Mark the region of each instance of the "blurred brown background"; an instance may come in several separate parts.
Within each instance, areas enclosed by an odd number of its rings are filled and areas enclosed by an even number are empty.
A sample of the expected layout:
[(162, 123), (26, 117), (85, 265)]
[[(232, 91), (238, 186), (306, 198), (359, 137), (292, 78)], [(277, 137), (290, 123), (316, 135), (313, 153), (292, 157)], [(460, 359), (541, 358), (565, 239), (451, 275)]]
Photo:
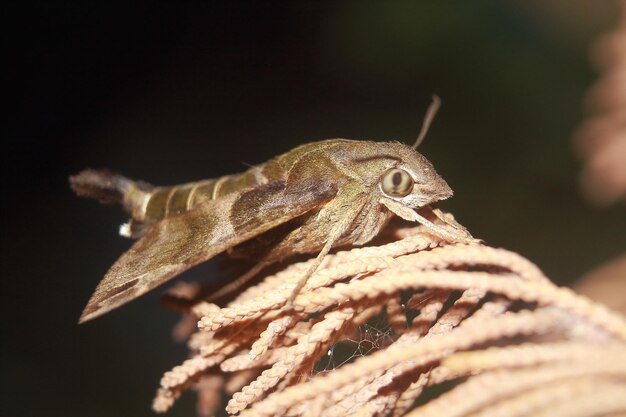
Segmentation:
[[(109, 168), (157, 184), (169, 184), (235, 173), (307, 141), (336, 137), (413, 142), (432, 93), (440, 94), (444, 105), (421, 149), (457, 193), (442, 206), (487, 243), (515, 250), (534, 261), (555, 281), (567, 285), (592, 267), (623, 252), (626, 245), (626, 218), (623, 204), (600, 210), (585, 204), (575, 183), (580, 165), (571, 151), (570, 136), (583, 117), (583, 95), (596, 77), (586, 58), (591, 41), (615, 25), (617, 6), (610, 1), (509, 1), (440, 2), (435, 0), (414, 2), (244, 2), (151, 2), (130, 6), (60, 2), (15, 2), (3, 6), (8, 89), (2, 157), (2, 318), (0, 414), (7, 416), (88, 416), (151, 415), (150, 403), (162, 372), (184, 359), (185, 349), (171, 341), (169, 332), (177, 317), (159, 307), (158, 291), (89, 324), (75, 325), (81, 310), (103, 273), (131, 243), (116, 234), (125, 217), (116, 210), (72, 197), (66, 176), (86, 167)], [(187, 394), (169, 416), (193, 416), (193, 394)], [(216, 270), (213, 262), (184, 276), (210, 276)]]

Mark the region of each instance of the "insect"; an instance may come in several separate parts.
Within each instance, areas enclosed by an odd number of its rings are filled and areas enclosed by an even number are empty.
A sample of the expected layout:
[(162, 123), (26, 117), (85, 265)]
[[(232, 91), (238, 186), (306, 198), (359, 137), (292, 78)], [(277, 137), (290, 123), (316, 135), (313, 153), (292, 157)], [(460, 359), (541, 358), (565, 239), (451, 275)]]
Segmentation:
[(463, 229), (442, 227), (421, 216), (416, 210), (452, 196), (452, 190), (436, 172), (430, 162), (415, 150), (425, 135), (439, 104), (436, 97), (428, 111), (417, 141), (412, 147), (396, 142), (390, 143), (336, 139), (305, 144), (262, 164), (252, 167), (243, 173), (176, 186), (156, 187), (104, 171), (87, 170), (69, 178), (76, 195), (94, 198), (104, 203), (119, 203), (130, 214), (131, 220), (120, 228), (120, 235), (139, 239), (111, 267), (99, 284), (84, 310), (79, 322), (90, 320), (134, 299), (186, 270), (223, 252), (245, 254), (252, 248), (262, 256), (256, 267), (218, 291), (218, 295), (234, 290), (271, 264), (297, 254), (318, 254), (293, 290), (291, 301), (333, 247), (348, 245), (362, 245), (374, 238), (394, 215), (410, 221), (422, 223), (434, 233), (452, 241), (468, 241), (472, 237)]

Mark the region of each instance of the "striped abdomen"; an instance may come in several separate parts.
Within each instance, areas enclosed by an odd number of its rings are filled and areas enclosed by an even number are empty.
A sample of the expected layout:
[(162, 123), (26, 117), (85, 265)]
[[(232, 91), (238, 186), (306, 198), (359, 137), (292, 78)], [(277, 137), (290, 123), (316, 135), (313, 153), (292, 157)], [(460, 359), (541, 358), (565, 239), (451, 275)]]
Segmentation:
[(131, 214), (132, 219), (119, 230), (122, 235), (130, 237), (139, 237), (145, 229), (144, 225), (149, 225), (165, 218), (183, 213), (205, 202), (271, 182), (286, 180), (293, 167), (304, 159), (309, 160), (309, 164), (299, 166), (305, 171), (297, 170), (295, 175), (306, 174), (312, 177), (324, 171), (324, 167), (334, 166), (334, 162), (328, 155), (333, 147), (353, 146), (350, 141), (338, 139), (306, 144), (279, 156), (265, 163), (251, 168), (243, 173), (174, 186), (155, 187), (140, 181), (134, 181), (120, 175), (108, 171), (86, 170), (69, 178), (71, 185), (77, 195), (96, 199), (104, 203), (118, 204)]
[(141, 208), (138, 212), (133, 212), (133, 219), (148, 223), (160, 220), (166, 217), (183, 213), (205, 202), (267, 182), (265, 178), (261, 173), (262, 167), (254, 167), (244, 173), (225, 176), (215, 179), (206, 180), (174, 186), (158, 187), (154, 188)]
[(138, 212), (133, 211), (133, 219), (147, 223), (157, 221), (169, 216), (179, 214), (189, 210), (204, 202), (218, 198), (236, 192), (272, 181), (284, 179), (292, 166), (312, 151), (320, 151), (337, 144), (344, 144), (346, 140), (332, 140), (323, 142), (303, 145), (287, 153), (280, 155), (265, 163), (252, 167), (243, 173), (207, 180), (175, 186), (165, 187), (158, 187), (153, 190)]

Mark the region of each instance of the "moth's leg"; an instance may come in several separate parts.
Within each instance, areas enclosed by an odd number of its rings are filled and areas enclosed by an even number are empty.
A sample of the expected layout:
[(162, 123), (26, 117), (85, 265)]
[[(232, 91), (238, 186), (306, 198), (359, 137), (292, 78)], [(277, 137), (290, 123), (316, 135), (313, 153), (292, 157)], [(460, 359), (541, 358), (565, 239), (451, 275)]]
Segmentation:
[(470, 232), (464, 226), (457, 222), (453, 215), (450, 213), (446, 213), (441, 210), (437, 208), (431, 208), (432, 213), (440, 220), (444, 223), (450, 226), (454, 229), (459, 231), (466, 235), (467, 238), (471, 239), (473, 238)]
[[(390, 199), (385, 198), (380, 200), (388, 209), (400, 217), (406, 220), (420, 223), (433, 233), (442, 238), (450, 242), (457, 243), (473, 243), (475, 241), (467, 231), (462, 229), (450, 229), (432, 222), (419, 214), (414, 210)], [(447, 225), (448, 223), (444, 220)]]
[(335, 240), (334, 238), (327, 240), (324, 246), (313, 262), (309, 267), (304, 275), (300, 277), (292, 291), (292, 292), (287, 301), (287, 305), (291, 306), (295, 298), (311, 276), (314, 274), (321, 264), (324, 258), (329, 252), (334, 244)]
[[(282, 256), (292, 244), (290, 237), (288, 236), (275, 247), (267, 254), (253, 267), (240, 277), (222, 287), (208, 297), (208, 301), (214, 301), (238, 290), (246, 284), (265, 268), (271, 265), (281, 258)], [(289, 305), (298, 293), (306, 283), (308, 279), (317, 269), (334, 244), (334, 239), (329, 239), (306, 272), (298, 281), (293, 291), (288, 300)]]
[[(323, 247), (304, 274), (299, 278), (287, 301), (287, 307), (292, 305), (294, 300), (301, 290), (305, 285), (310, 277), (317, 271), (325, 257), (341, 237), (349, 228), (363, 208), (364, 201), (358, 203), (353, 205), (342, 217), (333, 219), (334, 226), (327, 232), (325, 241)], [(345, 201), (359, 201), (352, 198), (350, 198)], [(281, 245), (288, 242), (289, 236)], [(343, 207), (350, 206), (343, 203)]]
[[(473, 243), (474, 240), (470, 234), (464, 229), (459, 229), (455, 228), (451, 230), (431, 222), (424, 217), (415, 212), (416, 220), (423, 225), (432, 232), (452, 243)], [(444, 221), (448, 225), (450, 224)]]
[[(294, 254), (292, 249), (303, 233), (308, 233), (301, 230), (295, 230), (286, 237), (266, 254), (260, 262), (242, 276), (231, 282), (214, 293), (207, 300), (214, 301), (241, 288), (265, 268), (279, 260)], [(322, 248), (313, 262), (306, 271), (298, 280), (287, 301), (287, 306), (291, 305), (296, 296), (306, 283), (309, 278), (314, 274), (321, 264), (324, 258), (329, 252), (338, 239), (345, 231), (358, 211), (356, 209), (355, 212), (341, 220), (330, 232)]]

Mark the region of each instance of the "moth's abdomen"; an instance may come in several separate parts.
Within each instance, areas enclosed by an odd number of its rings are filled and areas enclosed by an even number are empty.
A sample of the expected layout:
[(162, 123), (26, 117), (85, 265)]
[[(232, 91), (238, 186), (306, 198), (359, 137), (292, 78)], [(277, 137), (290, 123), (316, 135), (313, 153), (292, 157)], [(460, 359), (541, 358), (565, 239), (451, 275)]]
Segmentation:
[(209, 201), (265, 183), (267, 179), (262, 175), (260, 167), (254, 167), (244, 173), (174, 186), (158, 187), (152, 192), (141, 217), (135, 219), (145, 222), (154, 222), (170, 216), (181, 214)]
[(137, 220), (148, 221), (158, 221), (170, 215), (176, 215), (187, 211), (197, 205), (197, 201), (214, 199), (213, 191), (218, 180), (208, 180), (176, 186), (159, 187), (154, 190), (150, 197), (143, 214), (143, 218)]

